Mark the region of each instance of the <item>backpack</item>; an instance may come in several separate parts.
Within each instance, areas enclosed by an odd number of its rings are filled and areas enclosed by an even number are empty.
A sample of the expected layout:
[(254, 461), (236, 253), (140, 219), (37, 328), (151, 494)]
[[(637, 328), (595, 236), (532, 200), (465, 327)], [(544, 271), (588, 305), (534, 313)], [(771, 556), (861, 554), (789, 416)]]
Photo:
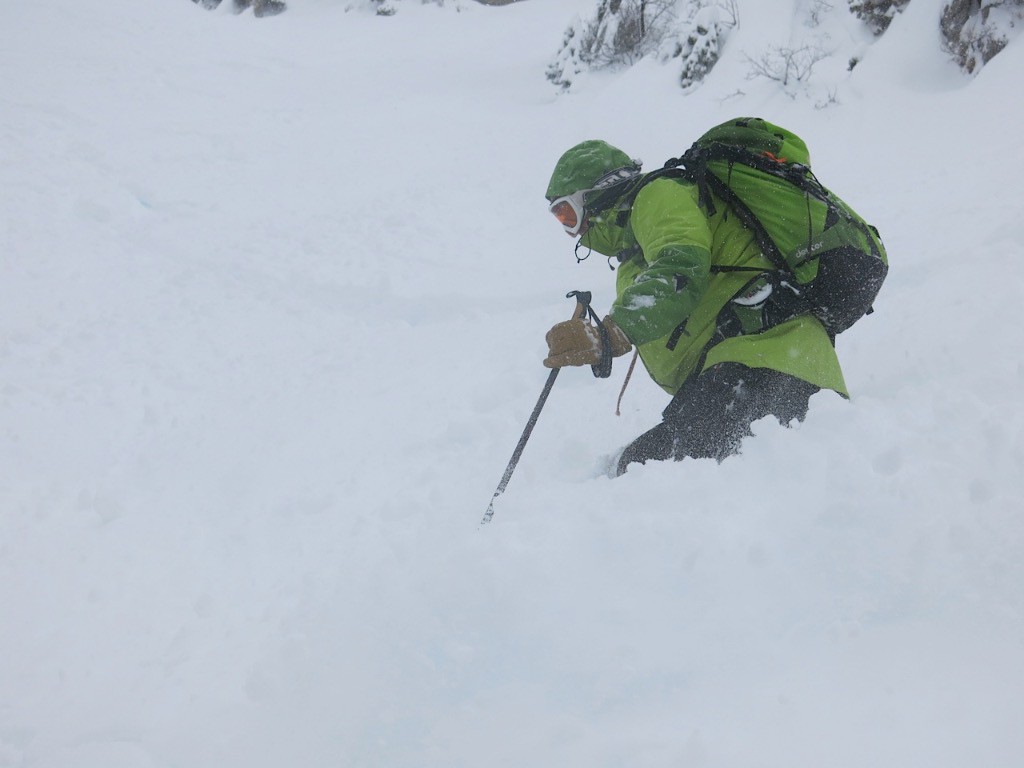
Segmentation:
[[(774, 289), (768, 301), (774, 304), (772, 325), (809, 312), (819, 319), (833, 338), (869, 312), (888, 271), (887, 256), (878, 231), (820, 183), (811, 171), (806, 144), (794, 134), (759, 118), (741, 118), (722, 123), (704, 134), (681, 157), (668, 160), (661, 169), (648, 173), (630, 193), (630, 204), (641, 187), (659, 177), (682, 178), (697, 185), (699, 202), (711, 216), (716, 212), (714, 198), (722, 200), (752, 234), (764, 255), (775, 265), (769, 278)], [(713, 272), (748, 271), (766, 275), (762, 268), (713, 266)], [(742, 304), (742, 289), (735, 300)]]

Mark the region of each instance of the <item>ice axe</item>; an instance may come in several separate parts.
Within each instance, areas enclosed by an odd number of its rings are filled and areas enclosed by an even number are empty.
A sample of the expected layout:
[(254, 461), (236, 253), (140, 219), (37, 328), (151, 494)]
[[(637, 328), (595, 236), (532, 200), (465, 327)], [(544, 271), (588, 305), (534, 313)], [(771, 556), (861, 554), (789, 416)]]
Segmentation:
[[(505, 490), (508, 484), (556, 379), (559, 373), (560, 368), (553, 368), (549, 374), (539, 398), (493, 496), (480, 525), (486, 525), (494, 515), (494, 502)], [(575, 298), (577, 302), (572, 318), (584, 318), (589, 311), (592, 294), (588, 291), (571, 291), (566, 294), (566, 298)]]

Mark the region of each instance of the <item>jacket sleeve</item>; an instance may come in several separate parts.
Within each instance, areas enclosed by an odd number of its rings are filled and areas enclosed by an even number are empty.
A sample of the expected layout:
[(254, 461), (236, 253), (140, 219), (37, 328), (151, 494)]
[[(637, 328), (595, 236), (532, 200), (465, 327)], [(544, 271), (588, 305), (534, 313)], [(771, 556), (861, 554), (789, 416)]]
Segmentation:
[(667, 335), (688, 318), (708, 288), (710, 277), (712, 235), (708, 220), (698, 203), (695, 187), (660, 178), (643, 188), (633, 203), (629, 224), (642, 251), (643, 264), (629, 285), (622, 287), (611, 311), (612, 318), (634, 344), (640, 345)]

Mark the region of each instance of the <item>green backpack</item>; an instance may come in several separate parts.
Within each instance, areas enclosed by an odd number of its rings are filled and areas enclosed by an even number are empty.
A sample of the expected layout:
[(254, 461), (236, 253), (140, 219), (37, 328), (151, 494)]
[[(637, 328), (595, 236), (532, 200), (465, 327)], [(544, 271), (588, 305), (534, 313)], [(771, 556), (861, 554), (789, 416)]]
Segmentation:
[[(759, 118), (733, 119), (708, 131), (681, 157), (668, 160), (663, 168), (644, 175), (641, 185), (662, 177), (683, 178), (697, 185), (700, 203), (711, 216), (716, 212), (714, 198), (721, 199), (753, 234), (761, 250), (776, 268), (770, 278), (775, 289), (769, 301), (775, 303), (773, 325), (807, 311), (819, 318), (832, 336), (845, 330), (870, 311), (888, 270), (887, 256), (877, 230), (864, 222), (849, 206), (818, 182), (811, 170), (806, 144), (794, 134)], [(712, 266), (712, 271), (750, 271), (765, 274), (757, 268)], [(639, 185), (630, 192), (631, 199), (639, 190)]]

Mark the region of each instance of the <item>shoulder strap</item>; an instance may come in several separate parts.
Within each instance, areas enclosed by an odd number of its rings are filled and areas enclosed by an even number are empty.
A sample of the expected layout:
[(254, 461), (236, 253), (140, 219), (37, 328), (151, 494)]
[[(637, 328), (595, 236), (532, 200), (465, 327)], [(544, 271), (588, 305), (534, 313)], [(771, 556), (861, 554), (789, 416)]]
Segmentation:
[(623, 199), (630, 207), (643, 187), (659, 178), (677, 178), (696, 183), (698, 191), (698, 202), (712, 217), (716, 212), (712, 193), (734, 210), (740, 221), (753, 232), (758, 245), (776, 268), (788, 271), (784, 258), (765, 228), (753, 213), (731, 189), (709, 169), (708, 164), (715, 160), (725, 160), (731, 163), (740, 162), (762, 170), (759, 166), (764, 165), (765, 171), (780, 175), (774, 169), (768, 170), (769, 166), (780, 166), (777, 162), (764, 157), (765, 164), (756, 159), (756, 155), (741, 148), (718, 143), (707, 146), (693, 145), (681, 157), (668, 159), (662, 168), (646, 174), (638, 180)]
[(788, 273), (789, 269), (781, 251), (761, 221), (733, 190), (713, 173), (707, 172), (704, 180), (708, 187), (722, 200), (729, 206), (744, 225), (752, 232), (757, 243), (762, 252), (772, 263), (775, 268)]
[(628, 210), (633, 204), (640, 191), (651, 182), (661, 178), (676, 178), (691, 181), (695, 180), (686, 168), (668, 165), (674, 161), (669, 161), (661, 168), (642, 175), (632, 183), (618, 201), (619, 206)]

